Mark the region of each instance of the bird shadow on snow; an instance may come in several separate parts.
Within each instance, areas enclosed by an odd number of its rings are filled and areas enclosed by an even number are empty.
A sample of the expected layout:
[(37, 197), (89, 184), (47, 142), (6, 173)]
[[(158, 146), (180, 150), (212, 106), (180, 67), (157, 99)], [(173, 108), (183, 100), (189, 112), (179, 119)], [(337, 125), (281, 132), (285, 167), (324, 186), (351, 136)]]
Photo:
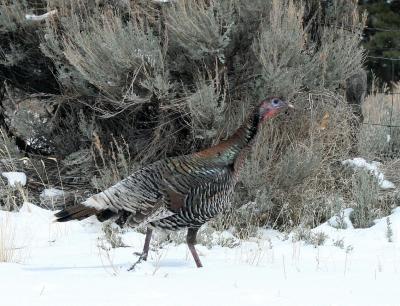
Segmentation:
[(170, 267), (174, 268), (175, 267), (179, 268), (183, 267), (187, 267), (189, 268), (193, 266), (192, 264), (184, 260), (172, 259), (163, 259), (158, 262), (150, 262), (153, 266), (154, 267)]
[[(68, 270), (81, 270), (102, 269), (100, 270), (118, 268), (123, 271), (128, 269), (132, 264), (132, 262), (125, 262), (112, 265), (84, 265), (86, 266), (73, 265), (46, 266), (26, 267), (22, 267), (24, 271), (36, 272)], [(158, 261), (147, 261), (149, 262), (139, 264), (138, 268), (144, 268), (145, 266), (149, 266), (154, 269), (155, 268), (196, 268), (192, 264), (184, 260), (172, 259), (165, 259)]]
[(52, 271), (67, 270), (71, 270), (100, 269), (104, 270), (103, 269), (119, 267), (125, 268), (123, 267), (128, 267), (132, 264), (128, 262), (125, 262), (127, 263), (123, 263), (114, 265), (102, 265), (82, 266), (71, 265), (67, 266), (56, 266), (48, 267), (50, 266), (29, 267), (24, 267), (23, 270), (28, 271), (35, 272)]

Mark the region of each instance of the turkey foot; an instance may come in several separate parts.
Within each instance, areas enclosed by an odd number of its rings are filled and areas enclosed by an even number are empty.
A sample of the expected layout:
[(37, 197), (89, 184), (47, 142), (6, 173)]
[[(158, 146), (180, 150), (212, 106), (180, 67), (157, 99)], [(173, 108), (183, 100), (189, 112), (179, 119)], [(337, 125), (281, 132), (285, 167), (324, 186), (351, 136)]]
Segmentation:
[(143, 250), (141, 253), (137, 252), (133, 253), (136, 255), (139, 255), (139, 257), (137, 261), (127, 270), (129, 271), (134, 270), (136, 266), (137, 265), (144, 260), (145, 262), (147, 259), (149, 250), (150, 242), (152, 234), (152, 229), (148, 228), (147, 229), (146, 235), (145, 237), (145, 241), (144, 245)]

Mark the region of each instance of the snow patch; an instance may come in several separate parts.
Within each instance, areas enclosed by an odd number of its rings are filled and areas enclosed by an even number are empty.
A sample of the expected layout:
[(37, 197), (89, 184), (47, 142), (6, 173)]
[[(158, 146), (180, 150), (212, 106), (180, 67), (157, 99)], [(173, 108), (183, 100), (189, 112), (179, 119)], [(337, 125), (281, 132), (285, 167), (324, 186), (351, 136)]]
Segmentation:
[(63, 191), (59, 189), (53, 188), (47, 188), (49, 189), (44, 189), (40, 195), (40, 197), (44, 198), (48, 198), (61, 197), (64, 195), (64, 191)]
[(386, 181), (384, 175), (379, 169), (379, 167), (380, 163), (375, 161), (369, 162), (362, 158), (352, 158), (354, 159), (349, 159), (342, 161), (342, 165), (347, 165), (354, 168), (358, 168), (367, 170), (368, 172), (376, 177), (381, 188), (384, 189), (394, 189), (395, 185), (391, 182), (387, 180)]
[(30, 14), (26, 14), (25, 17), (26, 20), (35, 21), (40, 21), (44, 20), (57, 13), (57, 9), (55, 9), (53, 10), (48, 12), (41, 15)]
[(14, 187), (18, 184), (22, 186), (25, 186), (27, 181), (27, 178), (25, 173), (21, 172), (2, 172), (2, 176), (6, 178), (7, 178), (8, 182), (9, 185)]

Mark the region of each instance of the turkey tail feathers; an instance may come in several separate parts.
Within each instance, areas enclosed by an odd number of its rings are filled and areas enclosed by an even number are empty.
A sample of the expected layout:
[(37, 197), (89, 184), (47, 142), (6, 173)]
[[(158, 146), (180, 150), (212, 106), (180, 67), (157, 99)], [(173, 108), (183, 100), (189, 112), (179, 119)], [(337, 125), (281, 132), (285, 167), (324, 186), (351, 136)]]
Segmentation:
[(81, 204), (79, 204), (72, 207), (68, 208), (67, 208), (55, 214), (56, 219), (55, 222), (66, 222), (72, 220), (82, 220), (89, 217), (90, 216), (95, 215), (100, 213), (100, 211), (92, 207), (88, 207)]

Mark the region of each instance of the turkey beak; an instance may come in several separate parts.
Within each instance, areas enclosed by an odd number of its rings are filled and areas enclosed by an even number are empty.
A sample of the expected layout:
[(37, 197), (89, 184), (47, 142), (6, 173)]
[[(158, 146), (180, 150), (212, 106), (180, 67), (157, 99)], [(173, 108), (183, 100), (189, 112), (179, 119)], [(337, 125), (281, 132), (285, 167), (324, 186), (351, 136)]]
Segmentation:
[(288, 103), (288, 106), (287, 104), (288, 108), (292, 109), (296, 109), (295, 108), (291, 103)]

